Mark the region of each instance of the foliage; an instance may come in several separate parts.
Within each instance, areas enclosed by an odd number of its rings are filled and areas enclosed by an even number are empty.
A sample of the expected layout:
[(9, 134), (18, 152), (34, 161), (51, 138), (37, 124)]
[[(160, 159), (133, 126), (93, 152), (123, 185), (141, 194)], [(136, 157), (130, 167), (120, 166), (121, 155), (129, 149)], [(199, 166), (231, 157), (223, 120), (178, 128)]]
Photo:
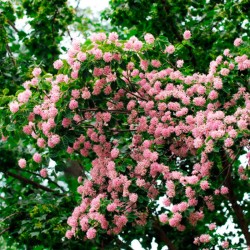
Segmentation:
[[(247, 169), (240, 165), (239, 156), (245, 153), (245, 147), (249, 148), (249, 136), (248, 125), (250, 96), (246, 89), (250, 62), (245, 53), (249, 45), (239, 38), (234, 41), (234, 51), (226, 50), (211, 63), (207, 74), (196, 74), (182, 59), (186, 46), (192, 46), (190, 40), (191, 33), (187, 30), (183, 35), (185, 39), (174, 46), (163, 35), (156, 39), (150, 34), (145, 35), (145, 43), (132, 36), (128, 41), (119, 41), (117, 33), (110, 33), (108, 39), (104, 33), (95, 34), (83, 44), (75, 40), (67, 54), (67, 61), (57, 60), (53, 65), (58, 71), (57, 75), (43, 74), (41, 68), (35, 68), (32, 72), (34, 78), (24, 83), (25, 91), (17, 93), (17, 101), (10, 102), (11, 120), (16, 127), (3, 132), (11, 137), (21, 131), (28, 135), (29, 144), (36, 148), (31, 159), (25, 157), (25, 163), (18, 165), (23, 169), (27, 165), (34, 171), (40, 170), (42, 178), (48, 175), (47, 167), (51, 158), (56, 161), (59, 170), (65, 168), (68, 157), (79, 163), (82, 168), (82, 177), (78, 178), (80, 185), (76, 190), (83, 196), (67, 221), (71, 229), (66, 232), (66, 237), (71, 239), (73, 235), (78, 239), (91, 239), (98, 246), (106, 246), (110, 242), (115, 249), (119, 243), (116, 235), (120, 234), (125, 244), (130, 244), (132, 240), (146, 234), (148, 238), (142, 238), (142, 245), (149, 250), (149, 244), (154, 236), (160, 246), (166, 245), (171, 249), (180, 249), (185, 243), (186, 249), (194, 249), (193, 243), (199, 246), (210, 247), (230, 241), (230, 235), (218, 235), (211, 224), (209, 234), (206, 229), (211, 222), (222, 226), (230, 215), (237, 221), (243, 216), (238, 225), (245, 237), (248, 245), (249, 235), (247, 228), (248, 214), (243, 215), (247, 208), (243, 197), (248, 188), (244, 183), (247, 178)], [(227, 208), (227, 213), (218, 217), (216, 213), (221, 213), (224, 204)], [(239, 192), (234, 191), (234, 186), (237, 182)], [(244, 202), (240, 207), (237, 200)], [(190, 239), (190, 231), (195, 238)], [(160, 201), (163, 207), (158, 209)], [(176, 237), (178, 232), (182, 239)]]
[(184, 1), (180, 0), (155, 0), (151, 1), (143, 0), (113, 0), (109, 2), (110, 8), (103, 13), (103, 18), (110, 20), (115, 31), (123, 30), (125, 38), (135, 35), (140, 38), (146, 33), (151, 33), (156, 36), (163, 35), (167, 37), (171, 43), (181, 42), (182, 38), (182, 34), (185, 30), (189, 30), (193, 33), (192, 41), (193, 47), (186, 47), (187, 53), (185, 59), (189, 59), (190, 66), (197, 71), (204, 73), (209, 63), (222, 49), (226, 47), (230, 49), (235, 37), (249, 37), (250, 33), (249, 21), (250, 17), (249, 10), (250, 6), (249, 1), (245, 0), (241, 1), (227, 0), (207, 0), (194, 1), (188, 0)]
[[(155, 177), (148, 169), (145, 179), (159, 190), (159, 194), (152, 198), (148, 196), (149, 186), (138, 187), (136, 183), (137, 176), (131, 176), (139, 162), (132, 157), (137, 148), (142, 153), (143, 148), (135, 143), (141, 135), (141, 141), (154, 140), (155, 132), (137, 131), (138, 118), (145, 115), (148, 124), (159, 103), (175, 102), (185, 107), (180, 97), (171, 95), (162, 100), (154, 100), (155, 94), (148, 94), (148, 86), (139, 85), (142, 75), (129, 76), (137, 68), (146, 78), (149, 83), (153, 81), (150, 75), (170, 67), (176, 72), (180, 70), (184, 77), (195, 76), (195, 81), (190, 85), (181, 79), (168, 75), (159, 79), (165, 88), (171, 81), (176, 86), (184, 85), (184, 92), (193, 87), (194, 95), (190, 98), (205, 96), (206, 104), (217, 102), (208, 98), (212, 85), (204, 83), (210, 61), (215, 60), (209, 67), (217, 65), (215, 75), (223, 80), (223, 88), (218, 90), (218, 101), (225, 106), (218, 108), (229, 114), (235, 114), (237, 106), (243, 108), (249, 91), (249, 78), (248, 59), (235, 63), (235, 56), (247, 54), (249, 50), (249, 22), (248, 1), (205, 1), (156, 1), (110, 1), (111, 10), (104, 12), (103, 17), (110, 20), (114, 30), (118, 31), (122, 38), (128, 39), (134, 34), (142, 40), (144, 35), (149, 32), (158, 37), (153, 43), (142, 43), (143, 47), (137, 51), (133, 49), (123, 50), (127, 41), (121, 41), (121, 46), (113, 42), (101, 41), (93, 41), (103, 34), (81, 44), (73, 42), (74, 49), (67, 53), (69, 58), (58, 72), (52, 64), (66, 48), (60, 45), (60, 41), (71, 39), (79, 30), (86, 39), (94, 31), (110, 31), (109, 25), (102, 23), (88, 10), (81, 10), (79, 6), (74, 9), (64, 0), (43, 1), (27, 0), (0, 1), (0, 133), (2, 137), (0, 144), (0, 175), (1, 195), (0, 244), (5, 249), (79, 249), (83, 247), (87, 249), (128, 249), (133, 239), (138, 239), (145, 249), (150, 249), (151, 242), (155, 239), (159, 247), (166, 245), (171, 249), (198, 249), (220, 244), (223, 240), (239, 238), (238, 243), (230, 247), (244, 247), (249, 215), (248, 203), (245, 197), (249, 191), (247, 166), (242, 167), (238, 157), (245, 153), (244, 138), (248, 138), (248, 131), (240, 129), (236, 123), (232, 123), (237, 133), (231, 150), (237, 152), (235, 160), (231, 160), (223, 142), (230, 137), (228, 131), (220, 138), (214, 140), (213, 151), (209, 154), (209, 161), (214, 162), (209, 176), (202, 177), (193, 187), (196, 192), (198, 202), (197, 206), (190, 206), (183, 213), (181, 224), (187, 228), (183, 231), (169, 225), (169, 221), (175, 213), (171, 207), (159, 207), (158, 201), (167, 192), (169, 187), (159, 183), (166, 181), (160, 171)], [(77, 178), (80, 174), (78, 192), (82, 193), (88, 179), (95, 183), (93, 160), (100, 157), (94, 148), (89, 151), (74, 149), (72, 154), (68, 154), (73, 147), (84, 146), (77, 139), (82, 133), (92, 145), (103, 146), (110, 151), (108, 143), (115, 142), (110, 146), (119, 149), (119, 157), (110, 160), (115, 162), (115, 170), (119, 177), (124, 176), (133, 183), (127, 188), (129, 193), (138, 194), (138, 199), (134, 204), (128, 205), (130, 196), (120, 197), (122, 202), (114, 212), (109, 212), (105, 209), (115, 198), (107, 192), (106, 198), (96, 199), (94, 195), (77, 194)], [(200, 161), (204, 148), (213, 138), (203, 138), (203, 146), (198, 149), (192, 145), (195, 155), (188, 153), (187, 158), (179, 155), (184, 146), (177, 144), (185, 138), (195, 136), (190, 132), (182, 131), (182, 136), (171, 131), (171, 136), (164, 138), (166, 145), (152, 144), (148, 150), (158, 153), (158, 162), (162, 162), (170, 168), (170, 173), (177, 171), (184, 175), (191, 175), (193, 164)], [(37, 115), (28, 118), (36, 124), (28, 123), (27, 118), (35, 105), (43, 102), (58, 80), (60, 99), (54, 104), (58, 111), (50, 132), (61, 137), (57, 145), (58, 137), (54, 137), (45, 148), (38, 148), (36, 134), (43, 138), (47, 144), (52, 134), (45, 135), (38, 123), (47, 121)], [(75, 220), (79, 215), (83, 216), (90, 215), (89, 211), (95, 202), (100, 204), (100, 208), (96, 208), (109, 222), (110, 231), (115, 225), (114, 215), (125, 215), (128, 221), (119, 234), (106, 235), (106, 230), (99, 228), (99, 222), (88, 219), (89, 225), (98, 230), (95, 239), (86, 241), (86, 233), (81, 231), (81, 225), (75, 233)], [(112, 80), (107, 73), (97, 76), (93, 76), (94, 67), (102, 68), (109, 65), (115, 81), (104, 83), (106, 93), (93, 94), (96, 80), (100, 78)], [(213, 230), (208, 231), (208, 223), (212, 221), (218, 226), (224, 225), (231, 217), (238, 228), (235, 236), (227, 230), (222, 237)], [(19, 112), (11, 115), (7, 104), (17, 98), (24, 101), (23, 86), (32, 91), (29, 102), (19, 103)], [(174, 204), (179, 204), (186, 199), (183, 194), (186, 185), (171, 177), (176, 187), (176, 196), (170, 201)], [(222, 59), (237, 64), (226, 76), (228, 65), (223, 66), (217, 53), (228, 47), (233, 57), (224, 55)], [(103, 176), (103, 191), (96, 183), (93, 188), (97, 193), (106, 191), (109, 179), (118, 179), (113, 176), (106, 176), (106, 162), (99, 174)], [(206, 232), (212, 236), (210, 244), (193, 245), (194, 237)], [(83, 86), (89, 88), (91, 99), (77, 98), (71, 96), (72, 90), (79, 89), (82, 95)], [(188, 216), (195, 211), (200, 211), (204, 218), (195, 226), (188, 224)], [(104, 52), (111, 52), (112, 62), (108, 62), (110, 55), (97, 60), (91, 51), (96, 45)], [(229, 194), (213, 196), (213, 200), (205, 201), (205, 197), (213, 195), (214, 190), (222, 185), (229, 188)], [(148, 70), (142, 68), (141, 59), (160, 60), (162, 64), (158, 69), (149, 63)], [(82, 51), (87, 53), (87, 59), (79, 65), (73, 63), (80, 47)], [(203, 111), (207, 108), (191, 104), (187, 106), (189, 115), (197, 115), (199, 111)], [(83, 207), (82, 195), (94, 200), (86, 211), (79, 211), (79, 205)], [(91, 130), (97, 133), (105, 133), (107, 142), (95, 142), (95, 135)], [(170, 110), (174, 124), (185, 121), (185, 116), (176, 117), (176, 111)], [(15, 26), (17, 20), (23, 19), (30, 28), (21, 30)], [(30, 81), (34, 67), (42, 67), (42, 74)], [(233, 46), (234, 37), (243, 37), (244, 43), (239, 48)], [(175, 44), (175, 53), (171, 54), (162, 53), (169, 44)], [(42, 163), (34, 162), (31, 158), (35, 152), (41, 152)], [(188, 39), (183, 40), (183, 32), (187, 29), (192, 31), (192, 42)], [(138, 111), (137, 118), (132, 117), (134, 124), (128, 124), (128, 118), (133, 109)], [(72, 98), (77, 100), (78, 108), (71, 110), (68, 105)], [(144, 226), (138, 226), (138, 216), (148, 216)], [(204, 179), (209, 181), (210, 189), (202, 190), (200, 184)], [(206, 94), (197, 93), (196, 84), (206, 87)], [(61, 125), (63, 118), (71, 120), (70, 129)], [(60, 74), (68, 75), (70, 83), (60, 82)], [(153, 95), (153, 109), (148, 112), (145, 102), (150, 102)], [(65, 234), (69, 238), (75, 235), (70, 241), (63, 237), (68, 228), (66, 221), (73, 229)], [(31, 137), (23, 133), (23, 126), (25, 131), (36, 128)], [(27, 159), (26, 168), (20, 168), (24, 162), (17, 164), (20, 158)], [(126, 107), (133, 98), (136, 104), (132, 109)], [(105, 124), (102, 117), (107, 117), (111, 114), (110, 121)], [(244, 95), (241, 91), (237, 94), (239, 86), (246, 88)], [(76, 114), (88, 116), (81, 122)], [(163, 224), (164, 218), (163, 213), (168, 214), (168, 222)], [(121, 55), (121, 60), (115, 59), (114, 53)], [(134, 37), (132, 44), (137, 41), (138, 49), (141, 45)], [(116, 191), (120, 192), (124, 187), (119, 186)], [(196, 75), (197, 70), (205, 75)], [(181, 64), (184, 59), (184, 66), (178, 69)], [(241, 70), (237, 70), (237, 65), (241, 65)], [(243, 120), (250, 116), (247, 112)], [(96, 128), (96, 118), (100, 126)], [(167, 121), (163, 123), (165, 127), (169, 125)], [(216, 210), (210, 211), (213, 204)], [(178, 146), (170, 148), (171, 143)], [(131, 60), (134, 64), (127, 67)], [(109, 93), (109, 84), (113, 90)], [(98, 130), (103, 124), (103, 131)], [(147, 99), (142, 100), (140, 94)], [(85, 98), (90, 94), (85, 92)], [(73, 215), (68, 219), (73, 209)]]

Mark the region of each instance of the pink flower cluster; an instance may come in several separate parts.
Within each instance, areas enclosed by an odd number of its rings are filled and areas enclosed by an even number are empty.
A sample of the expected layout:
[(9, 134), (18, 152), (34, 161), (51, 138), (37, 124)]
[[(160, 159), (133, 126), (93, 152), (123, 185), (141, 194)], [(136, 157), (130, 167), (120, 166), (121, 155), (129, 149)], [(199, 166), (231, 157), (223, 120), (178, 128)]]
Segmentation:
[[(69, 239), (76, 235), (78, 230), (84, 231), (87, 239), (93, 239), (105, 231), (108, 235), (119, 234), (126, 225), (141, 226), (147, 223), (148, 213), (147, 204), (156, 202), (162, 197), (164, 210), (159, 216), (159, 221), (182, 232), (186, 228), (185, 221), (194, 227), (205, 217), (207, 212), (215, 209), (215, 199), (220, 195), (228, 195), (230, 191), (228, 187), (212, 180), (211, 176), (212, 170), (220, 167), (213, 157), (227, 157), (229, 161), (235, 158), (235, 145), (249, 148), (249, 134), (244, 132), (249, 128), (250, 95), (245, 87), (238, 83), (228, 90), (228, 80), (231, 75), (250, 68), (250, 64), (247, 55), (238, 55), (234, 57), (232, 52), (227, 51), (210, 63), (208, 74), (195, 73), (190, 75), (185, 74), (184, 60), (179, 59), (175, 64), (177, 68), (156, 57), (146, 56), (145, 50), (151, 50), (156, 39), (150, 34), (145, 34), (145, 43), (133, 36), (126, 42), (119, 41), (116, 33), (107, 34), (99, 33), (91, 36), (92, 48), (81, 50), (81, 42), (74, 40), (67, 54), (65, 65), (69, 71), (68, 75), (58, 74), (46, 79), (38, 79), (42, 71), (36, 68), (33, 72), (34, 77), (30, 82), (45, 81), (50, 90), (42, 89), (42, 98), (30, 111), (26, 125), (21, 129), (33, 138), (40, 150), (46, 147), (50, 150), (61, 150), (67, 158), (71, 157), (82, 162), (86, 159), (91, 160), (90, 178), (86, 179), (78, 178), (79, 182), (78, 192), (83, 199), (68, 219), (68, 224), (71, 228), (65, 235)], [(25, 84), (26, 90), (18, 97), (18, 101), (10, 102), (10, 111), (16, 115), (29, 104), (32, 94), (29, 88), (31, 84)], [(196, 245), (210, 243), (211, 237), (207, 234), (203, 234), (193, 240)], [(167, 45), (165, 51), (168, 55), (175, 53), (175, 45)], [(33, 159), (37, 164), (42, 162), (42, 154), (34, 153)], [(58, 59), (54, 64), (54, 68), (60, 69), (64, 63)], [(191, 39), (191, 32), (187, 30), (182, 36), (186, 40)], [(26, 167), (25, 159), (19, 159), (19, 167)], [(48, 176), (45, 168), (40, 171), (42, 178)], [(240, 168), (239, 175), (244, 176), (244, 169)], [(210, 224), (209, 229), (214, 230), (215, 226)], [(224, 89), (231, 93), (225, 96)], [(127, 53), (135, 56), (128, 58)], [(236, 46), (242, 42), (237, 40)], [(111, 46), (115, 49), (107, 51)], [(201, 205), (199, 199), (204, 200)]]

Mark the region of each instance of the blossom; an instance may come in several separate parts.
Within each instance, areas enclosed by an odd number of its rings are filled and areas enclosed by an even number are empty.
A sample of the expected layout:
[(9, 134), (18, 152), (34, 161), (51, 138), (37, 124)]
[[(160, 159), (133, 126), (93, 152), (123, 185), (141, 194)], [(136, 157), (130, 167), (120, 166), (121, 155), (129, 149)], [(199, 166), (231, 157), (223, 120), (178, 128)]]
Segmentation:
[(238, 47), (239, 46), (242, 44), (243, 40), (240, 38), (236, 38), (234, 41), (234, 46)]
[(53, 64), (54, 68), (58, 70), (63, 66), (63, 64), (62, 60), (56, 60)]
[(19, 103), (16, 101), (14, 101), (10, 103), (9, 106), (10, 110), (12, 113), (16, 113), (19, 109)]
[(146, 43), (150, 44), (154, 43), (155, 38), (154, 37), (152, 34), (148, 33), (144, 36), (144, 38), (146, 42)]
[(32, 72), (33, 76), (38, 77), (41, 73), (42, 72), (41, 68), (34, 68)]
[(191, 37), (191, 32), (188, 30), (187, 30), (183, 33), (183, 37), (185, 40), (189, 40)]
[(115, 148), (111, 150), (111, 157), (113, 158), (117, 158), (119, 154), (119, 149)]
[(26, 166), (26, 160), (22, 158), (23, 159), (19, 159), (18, 164), (20, 168), (25, 168)]
[(69, 104), (69, 108), (72, 110), (73, 110), (77, 108), (78, 108), (78, 102), (76, 100), (72, 99)]
[(166, 47), (165, 52), (165, 53), (172, 54), (174, 53), (175, 49), (176, 48), (172, 45), (170, 45)]
[(92, 228), (89, 228), (86, 234), (86, 235), (88, 239), (92, 239), (96, 237), (96, 230), (95, 229), (91, 227)]
[(39, 171), (41, 172), (40, 173), (41, 177), (46, 178), (47, 176), (47, 169), (43, 169)]
[(42, 160), (42, 158), (40, 154), (39, 153), (35, 153), (33, 156), (33, 160), (38, 163), (40, 163)]

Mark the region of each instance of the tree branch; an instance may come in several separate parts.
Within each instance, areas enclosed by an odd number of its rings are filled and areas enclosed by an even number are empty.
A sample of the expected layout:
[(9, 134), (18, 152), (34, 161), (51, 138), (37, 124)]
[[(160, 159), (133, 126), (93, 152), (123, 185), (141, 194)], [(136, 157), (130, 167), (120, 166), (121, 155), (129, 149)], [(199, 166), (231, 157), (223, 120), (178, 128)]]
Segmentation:
[(7, 20), (8, 23), (18, 34), (19, 30), (15, 27), (14, 23), (9, 20)]
[(233, 183), (232, 174), (232, 165), (228, 160), (226, 153), (225, 152), (222, 154), (222, 158), (225, 163), (225, 165), (223, 165), (223, 169), (227, 169), (228, 167), (228, 171), (224, 171), (223, 173), (225, 178), (225, 185), (228, 189), (228, 193), (227, 197), (231, 204), (236, 217), (238, 222), (239, 227), (240, 227), (245, 238), (248, 246), (250, 246), (250, 233), (248, 229), (248, 223), (246, 219), (245, 218), (242, 208), (237, 202), (237, 197), (235, 196)]
[(162, 241), (163, 242), (165, 243), (169, 250), (177, 250), (173, 243), (170, 240), (167, 236), (166, 234), (159, 223), (159, 222), (156, 218), (153, 225), (156, 230), (159, 234), (159, 237)]
[(54, 193), (59, 196), (63, 196), (64, 195), (56, 192), (56, 191), (49, 188), (40, 184), (36, 183), (36, 182), (26, 178), (20, 175), (18, 175), (12, 172), (8, 171), (7, 170), (6, 174), (27, 184), (30, 184), (35, 187), (41, 189), (45, 191)]

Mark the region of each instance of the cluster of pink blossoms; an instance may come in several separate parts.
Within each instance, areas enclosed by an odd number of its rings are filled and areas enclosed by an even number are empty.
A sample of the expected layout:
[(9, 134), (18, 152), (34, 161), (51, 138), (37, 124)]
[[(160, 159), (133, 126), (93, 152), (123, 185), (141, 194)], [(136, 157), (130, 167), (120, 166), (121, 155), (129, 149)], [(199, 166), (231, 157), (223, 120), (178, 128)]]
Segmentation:
[[(45, 147), (54, 148), (62, 142), (62, 137), (70, 137), (64, 154), (77, 156), (80, 160), (91, 156), (92, 166), (89, 179), (83, 180), (79, 177), (80, 184), (77, 191), (82, 197), (82, 202), (74, 209), (72, 216), (68, 218), (68, 224), (71, 228), (66, 234), (66, 238), (71, 238), (80, 230), (86, 232), (86, 239), (92, 239), (97, 236), (100, 228), (108, 234), (119, 234), (128, 223), (134, 225), (145, 225), (150, 212), (137, 193), (143, 193), (148, 203), (156, 202), (162, 197), (165, 213), (159, 214), (159, 221), (181, 231), (186, 230), (185, 219), (194, 227), (205, 215), (204, 210), (215, 210), (212, 192), (216, 195), (225, 195), (229, 192), (227, 187), (211, 185), (211, 169), (218, 167), (211, 157), (218, 147), (228, 159), (235, 159), (237, 147), (249, 147), (249, 135), (245, 132), (249, 127), (250, 95), (242, 84), (234, 85), (229, 96), (223, 99), (227, 76), (250, 68), (249, 58), (245, 55), (233, 57), (228, 50), (211, 62), (207, 74), (196, 73), (188, 75), (178, 69), (184, 66), (184, 60), (177, 60), (177, 68), (167, 64), (163, 57), (145, 58), (145, 51), (152, 50), (156, 39), (150, 34), (145, 34), (145, 43), (134, 37), (125, 42), (119, 41), (117, 33), (111, 33), (108, 37), (102, 32), (91, 37), (92, 46), (86, 48), (78, 41), (73, 41), (72, 47), (67, 54), (68, 58), (64, 64), (61, 60), (55, 61), (54, 68), (59, 70), (58, 74), (44, 79), (40, 77), (41, 71), (38, 67), (33, 72), (34, 78), (23, 85), (27, 89), (18, 96), (18, 100), (10, 104), (11, 113), (15, 113), (28, 103), (32, 96), (32, 88), (38, 89), (38, 82), (45, 82), (50, 86), (40, 103), (32, 107), (28, 117), (27, 125), (23, 126), (23, 131), (34, 138), (40, 151)], [(209, 243), (211, 235), (203, 234), (195, 238), (195, 244)], [(175, 46), (167, 44), (164, 55), (167, 59), (175, 52)], [(35, 152), (33, 159), (37, 164), (43, 161), (41, 154)], [(191, 32), (186, 30), (182, 37), (187, 40), (191, 38)], [(25, 159), (20, 159), (19, 166), (26, 167)], [(174, 203), (176, 196), (182, 196), (182, 202)], [(68, 69), (68, 74), (61, 74), (63, 66)], [(42, 168), (41, 175), (46, 178), (47, 172)], [(235, 46), (239, 46), (243, 42), (236, 39)], [(203, 198), (203, 206), (198, 201), (198, 196)], [(81, 68), (89, 67), (83, 75)], [(244, 168), (238, 171), (243, 177)], [(121, 68), (122, 62), (127, 67)], [(127, 53), (134, 55), (128, 58)], [(192, 157), (192, 161), (186, 160)]]

